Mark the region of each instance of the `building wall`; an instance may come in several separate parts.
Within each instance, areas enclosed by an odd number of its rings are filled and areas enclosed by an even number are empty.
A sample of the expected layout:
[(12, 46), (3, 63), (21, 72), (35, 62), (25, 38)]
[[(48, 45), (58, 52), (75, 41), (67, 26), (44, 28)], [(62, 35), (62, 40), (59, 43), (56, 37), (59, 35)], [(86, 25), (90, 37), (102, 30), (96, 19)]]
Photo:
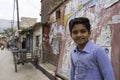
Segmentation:
[[(41, 63), (42, 61), (43, 56), (42, 51), (42, 28), (41, 24), (38, 23), (38, 25), (32, 26), (34, 27), (33, 30), (33, 48), (34, 54), (37, 54), (40, 58)], [(39, 43), (37, 47), (36, 44), (37, 38), (36, 38), (38, 35), (38, 41)], [(37, 23), (36, 23), (36, 24), (37, 24)]]
[[(51, 54), (52, 51), (53, 53), (52, 46), (53, 48), (56, 47), (52, 44), (58, 43), (54, 41), (56, 41), (56, 36), (62, 38), (59, 44), (60, 45), (60, 54), (57, 73), (67, 78), (69, 78), (70, 68), (70, 57), (69, 59), (70, 53), (71, 51), (74, 46), (74, 42), (72, 40), (70, 36), (68, 24), (70, 20), (76, 17), (84, 16), (89, 18), (91, 23), (92, 28), (91, 39), (92, 40), (97, 44), (101, 45), (104, 48), (109, 50), (108, 56), (111, 61), (113, 68), (116, 80), (119, 80), (120, 78), (120, 58), (119, 49), (120, 45), (118, 44), (119, 42), (120, 36), (118, 35), (120, 31), (119, 32), (120, 14), (120, 1), (118, 0), (66, 0), (64, 1), (68, 1), (63, 9), (62, 8), (61, 6), (58, 7), (50, 13), (50, 17), (49, 14), (48, 15), (49, 11), (51, 11), (52, 8), (50, 6), (55, 4), (52, 3), (55, 3), (55, 0), (42, 0), (43, 5), (42, 6), (42, 15), (41, 13), (42, 21), (44, 22), (46, 22), (50, 21), (51, 25), (50, 24), (49, 28), (44, 28), (44, 30), (48, 29), (49, 30), (46, 36), (45, 40), (48, 43), (44, 42), (44, 43), (48, 52), (45, 52), (45, 54)], [(61, 14), (63, 11), (64, 18), (61, 18), (56, 20), (56, 14), (55, 14), (58, 9), (61, 9)], [(46, 7), (47, 4), (49, 7), (50, 8)], [(63, 29), (59, 28), (62, 27)], [(59, 33), (60, 31), (60, 35)]]
[(109, 51), (108, 55), (111, 61), (113, 68), (115, 76), (116, 79), (114, 80), (119, 80), (120, 78), (120, 72), (119, 74), (120, 68), (120, 57), (119, 50), (120, 52), (119, 46), (120, 48), (119, 44), (117, 44), (120, 37), (120, 36), (116, 34), (119, 34), (119, 30), (120, 16), (120, 1), (118, 0), (99, 0), (70, 0), (66, 5), (64, 15), (64, 20), (65, 32), (65, 36), (63, 36), (62, 46), (60, 56), (57, 73), (62, 75), (63, 76), (67, 78), (69, 78), (70, 68), (70, 58), (69, 58), (71, 50), (75, 46), (73, 41), (70, 36), (68, 23), (69, 23), (70, 20), (76, 17), (84, 16), (89, 18), (91, 23), (92, 30), (91, 37), (90, 37), (95, 43), (100, 45), (104, 48), (107, 48)]
[[(54, 17), (55, 19), (56, 14), (53, 13), (56, 13), (56, 9), (53, 9), (57, 6), (56, 5), (60, 4), (58, 3), (62, 1), (60, 0), (42, 0), (42, 10), (41, 14), (42, 13), (41, 15), (42, 23), (50, 23), (49, 28), (45, 26), (44, 27), (43, 34), (44, 32), (44, 39), (43, 37), (44, 41), (43, 39), (44, 43), (44, 60), (53, 64), (57, 65), (58, 59), (58, 55), (60, 50), (59, 49), (59, 44), (60, 44), (58, 40), (59, 40), (58, 37), (59, 37), (57, 33), (58, 31), (59, 25), (62, 29), (63, 25), (62, 27), (63, 21), (63, 17), (57, 20), (53, 21), (52, 20)], [(61, 10), (60, 8), (61, 12), (63, 12), (62, 8)], [(54, 38), (52, 38), (52, 35), (54, 35)], [(54, 31), (51, 30), (54, 29)], [(62, 14), (61, 16), (63, 16)], [(49, 7), (46, 7), (47, 6)]]
[(48, 54), (50, 54), (50, 50), (49, 41), (49, 37), (50, 27), (47, 25), (45, 25), (43, 29), (43, 62), (48, 62), (49, 61), (48, 56), (49, 58)]
[(40, 27), (39, 27), (35, 28), (35, 29), (33, 33), (33, 49), (35, 52), (36, 48), (36, 36), (40, 36)]
[(112, 24), (110, 25), (112, 30), (111, 37), (111, 41), (112, 51), (111, 49), (112, 56), (111, 54), (112, 59), (112, 63), (114, 70), (115, 77), (116, 79), (114, 80), (119, 80), (120, 78), (120, 42), (119, 44), (120, 34), (119, 36), (120, 32), (120, 23), (116, 23), (118, 24)]
[(48, 13), (52, 4), (52, 1), (54, 0), (42, 0), (41, 3), (41, 22), (44, 23), (48, 22), (49, 18), (49, 13)]
[(42, 23), (45, 23), (49, 21), (49, 16), (50, 18), (49, 13), (54, 5), (55, 5), (56, 1), (57, 2), (61, 0), (42, 0), (41, 3), (41, 19)]
[[(50, 29), (49, 38), (49, 42), (51, 49), (51, 57), (49, 58), (53, 59), (53, 60), (56, 65), (58, 63), (58, 59), (60, 52), (62, 41), (61, 43), (62, 39), (62, 34), (64, 34), (64, 31), (65, 27), (63, 26), (64, 22), (64, 15), (63, 17), (64, 13), (64, 8), (65, 6), (64, 5), (60, 5), (60, 7), (56, 8), (50, 15), (50, 24), (51, 22)], [(56, 14), (57, 15), (57, 12), (60, 12), (58, 14), (59, 14), (57, 18)]]
[(20, 26), (21, 29), (25, 29), (30, 27), (34, 25), (36, 22), (37, 18), (24, 17), (21, 17)]

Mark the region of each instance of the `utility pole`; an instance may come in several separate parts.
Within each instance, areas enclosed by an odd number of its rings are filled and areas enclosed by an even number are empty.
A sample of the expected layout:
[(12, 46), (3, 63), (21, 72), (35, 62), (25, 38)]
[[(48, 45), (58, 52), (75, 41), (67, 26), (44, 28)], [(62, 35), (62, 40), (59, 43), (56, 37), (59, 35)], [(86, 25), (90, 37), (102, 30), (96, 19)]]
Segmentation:
[(20, 32), (20, 30), (19, 17), (19, 9), (18, 4), (18, 0), (16, 0), (16, 4), (17, 12), (17, 20), (18, 32), (18, 38), (19, 36), (18, 40), (17, 45), (20, 50), (21, 47), (21, 38), (19, 30)]
[(13, 29), (14, 23), (11, 19), (11, 32), (13, 36)]
[(11, 20), (11, 23), (12, 33), (13, 35), (13, 30), (14, 24), (14, 20), (15, 8), (15, 0), (13, 2), (13, 20)]
[(18, 31), (20, 29), (19, 20), (19, 11), (18, 4), (18, 0), (16, 0), (16, 4), (17, 12), (17, 21)]

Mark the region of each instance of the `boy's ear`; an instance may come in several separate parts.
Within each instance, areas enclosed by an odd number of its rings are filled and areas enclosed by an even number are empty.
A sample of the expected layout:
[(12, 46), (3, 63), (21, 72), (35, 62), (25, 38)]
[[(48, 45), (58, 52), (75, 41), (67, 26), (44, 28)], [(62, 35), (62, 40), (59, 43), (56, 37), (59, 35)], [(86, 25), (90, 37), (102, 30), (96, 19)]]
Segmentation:
[(91, 34), (91, 31), (88, 33)]

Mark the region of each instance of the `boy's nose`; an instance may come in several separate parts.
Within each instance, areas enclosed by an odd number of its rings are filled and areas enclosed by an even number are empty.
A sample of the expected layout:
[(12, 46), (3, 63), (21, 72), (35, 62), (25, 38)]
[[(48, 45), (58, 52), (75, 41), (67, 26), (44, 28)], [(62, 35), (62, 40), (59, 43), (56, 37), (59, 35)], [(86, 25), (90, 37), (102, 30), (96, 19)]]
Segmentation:
[(81, 32), (78, 32), (77, 36), (79, 37), (82, 36)]

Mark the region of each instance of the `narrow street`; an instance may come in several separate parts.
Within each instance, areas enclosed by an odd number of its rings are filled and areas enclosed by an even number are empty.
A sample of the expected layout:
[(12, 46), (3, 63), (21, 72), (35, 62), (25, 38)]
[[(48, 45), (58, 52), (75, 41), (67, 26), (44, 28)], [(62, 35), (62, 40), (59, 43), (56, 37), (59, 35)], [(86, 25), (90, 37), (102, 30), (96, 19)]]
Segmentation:
[(18, 72), (15, 72), (14, 64), (13, 59), (13, 58), (12, 54), (10, 50), (4, 49), (5, 50), (0, 50), (0, 80), (51, 80), (47, 78), (41, 71), (37, 69), (30, 63), (26, 63), (25, 65), (20, 65), (22, 64), (18, 65), (17, 69), (18, 67)]

